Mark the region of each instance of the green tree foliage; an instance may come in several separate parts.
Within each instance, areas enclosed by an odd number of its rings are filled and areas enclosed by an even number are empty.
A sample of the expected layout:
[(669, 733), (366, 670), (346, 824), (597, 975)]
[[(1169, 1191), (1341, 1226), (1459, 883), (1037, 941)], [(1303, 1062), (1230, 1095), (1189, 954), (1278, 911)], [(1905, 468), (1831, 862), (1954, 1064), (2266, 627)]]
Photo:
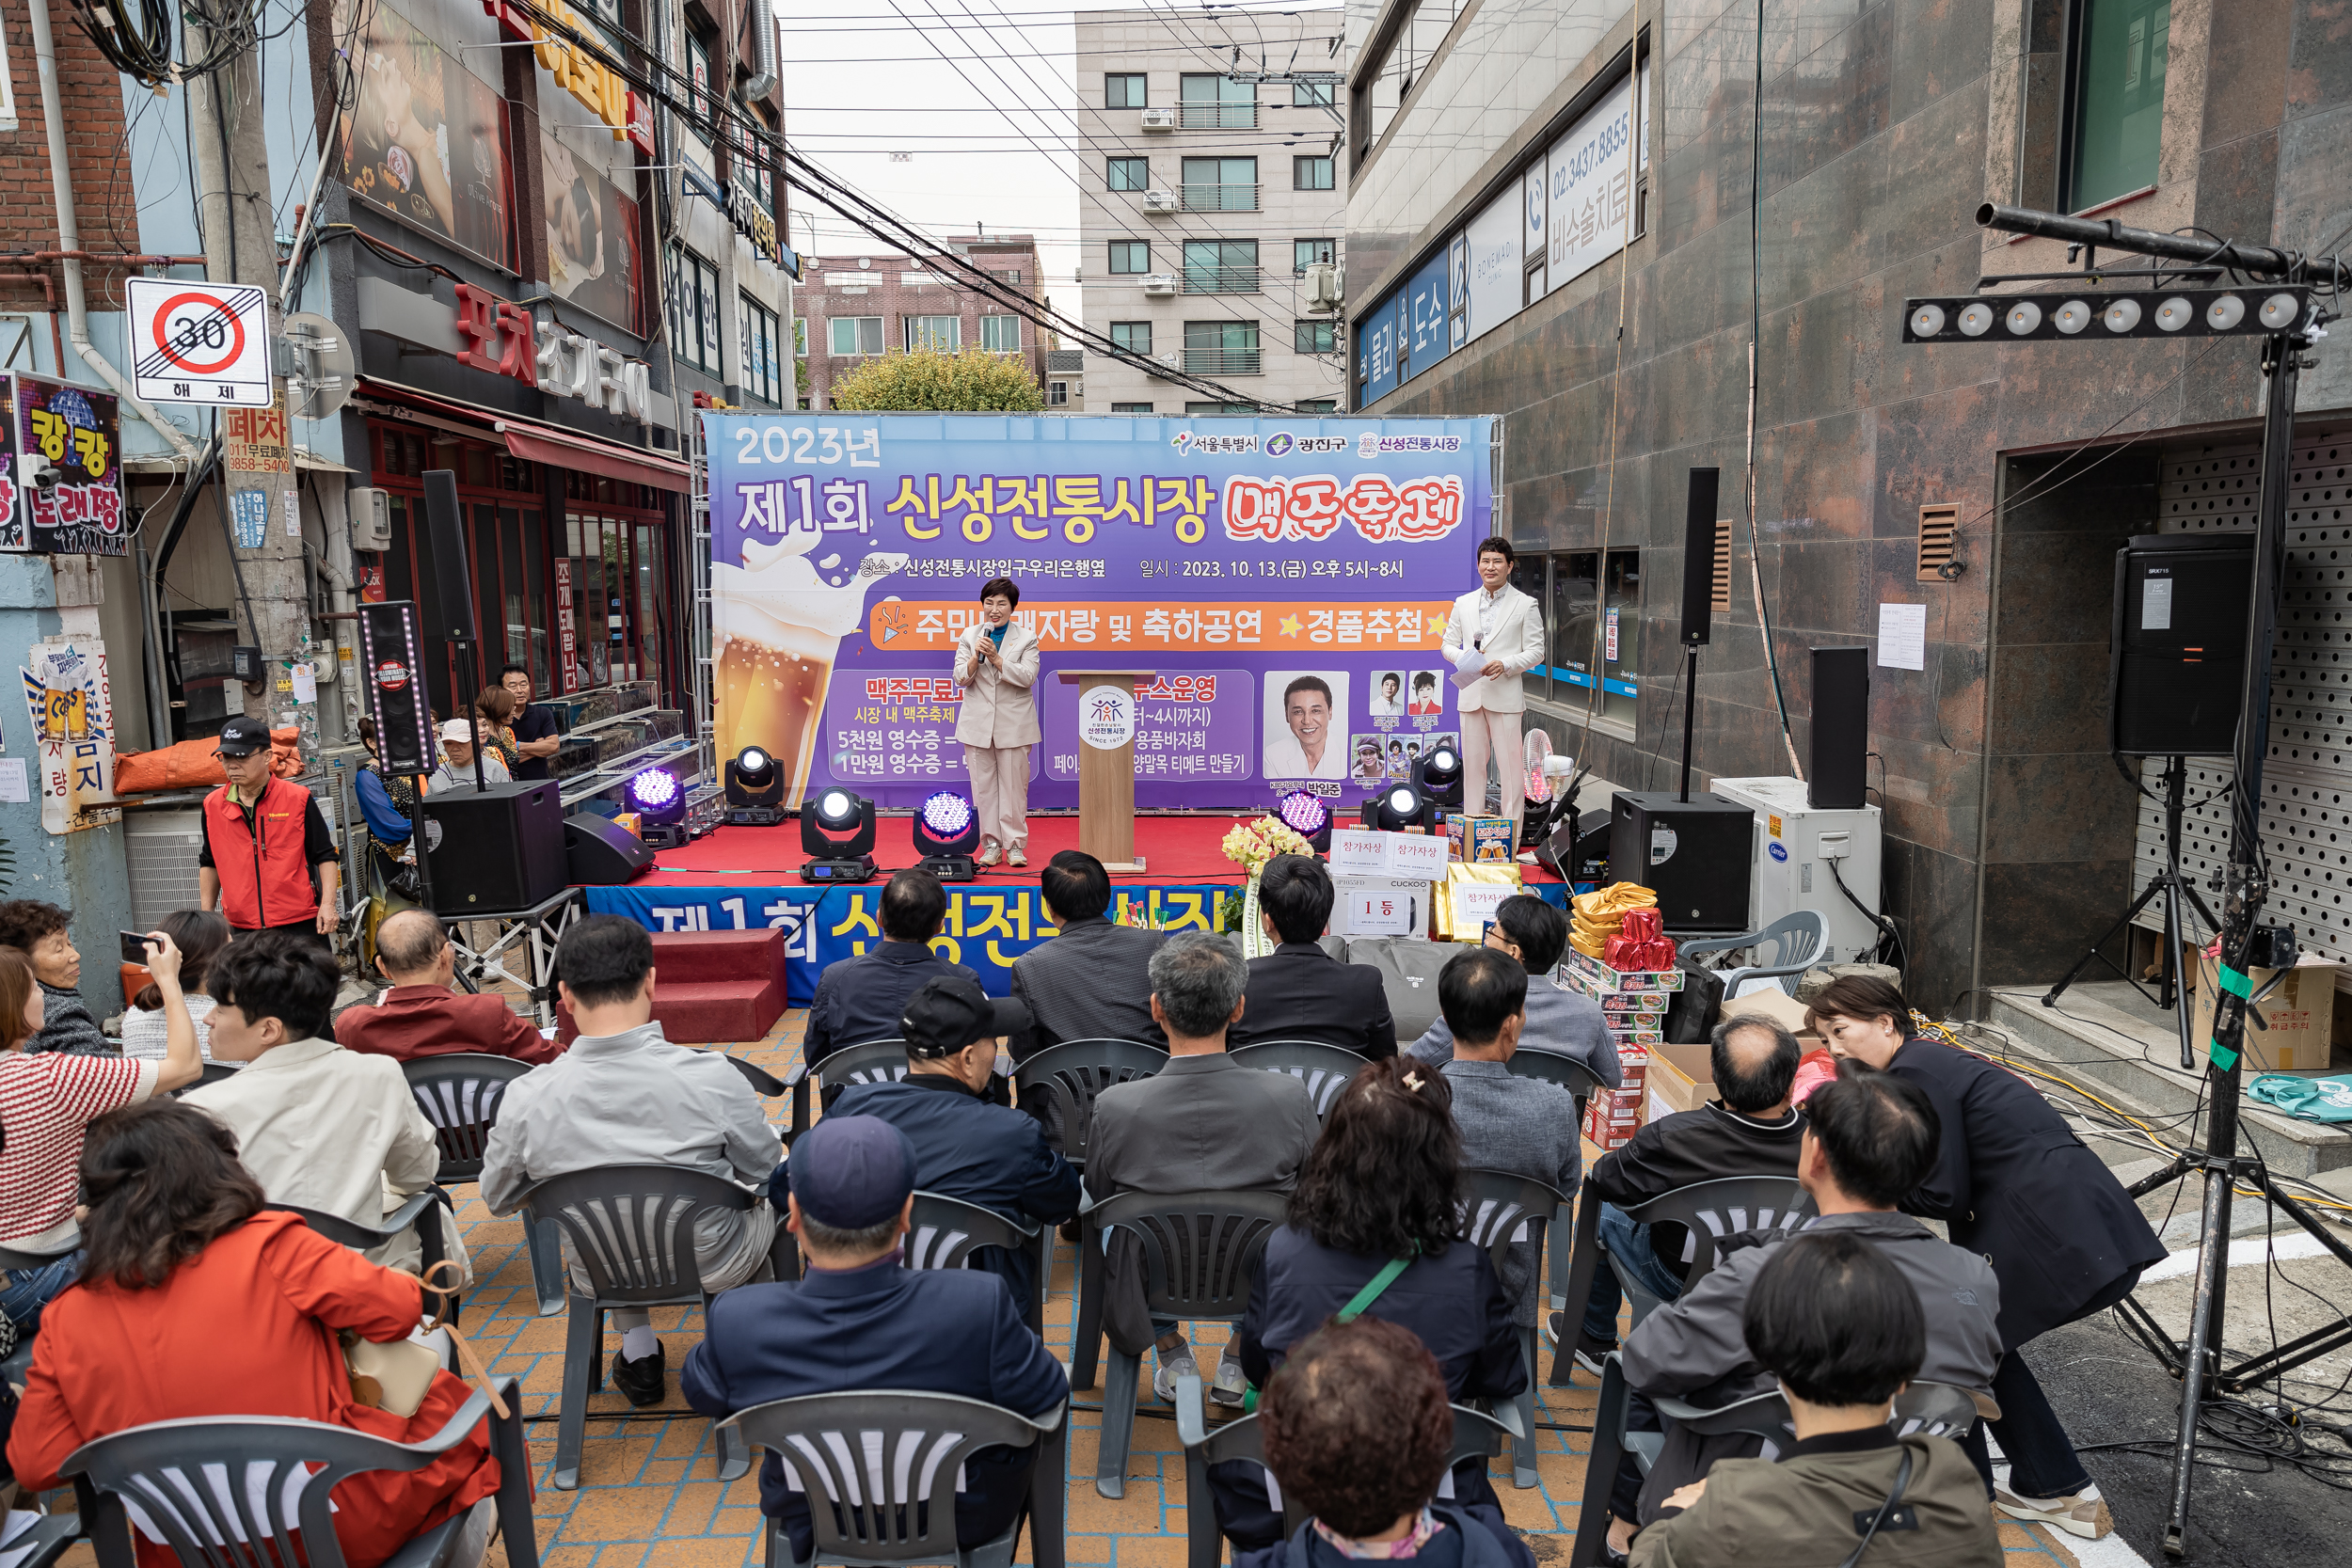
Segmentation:
[(1020, 357), (970, 349), (953, 355), (930, 350), (872, 357), (833, 382), (828, 401), (832, 409), (864, 411), (1041, 412), (1046, 407), (1042, 391)]

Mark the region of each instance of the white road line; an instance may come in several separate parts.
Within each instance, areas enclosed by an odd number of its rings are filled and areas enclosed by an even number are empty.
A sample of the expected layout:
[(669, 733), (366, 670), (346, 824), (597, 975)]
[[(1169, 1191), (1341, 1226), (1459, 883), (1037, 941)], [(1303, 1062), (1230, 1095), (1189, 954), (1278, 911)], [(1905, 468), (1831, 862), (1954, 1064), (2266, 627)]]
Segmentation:
[[(2268, 1256), (2283, 1260), (2318, 1257), (2327, 1251), (2316, 1239), (2300, 1229), (2273, 1238), (2256, 1237), (2232, 1242), (2228, 1254), (2228, 1268), (2234, 1269), (2262, 1264)], [(2139, 1278), (2142, 1285), (2189, 1275), (2195, 1272), (2199, 1250), (2193, 1246), (2172, 1251), (2166, 1259), (2147, 1269)]]
[[(2119, 1532), (2112, 1531), (2106, 1537), (2096, 1540), (2086, 1540), (2045, 1524), (2040, 1528), (2043, 1536), (2072, 1556), (2080, 1568), (2152, 1568)], [(1994, 1472), (1996, 1484), (2006, 1485), (2010, 1471), (2008, 1465), (1995, 1463)], [(2023, 1523), (1995, 1509), (1994, 1516), (1997, 1524)], [(1997, 1454), (1997, 1445), (1994, 1445), (1994, 1452)]]

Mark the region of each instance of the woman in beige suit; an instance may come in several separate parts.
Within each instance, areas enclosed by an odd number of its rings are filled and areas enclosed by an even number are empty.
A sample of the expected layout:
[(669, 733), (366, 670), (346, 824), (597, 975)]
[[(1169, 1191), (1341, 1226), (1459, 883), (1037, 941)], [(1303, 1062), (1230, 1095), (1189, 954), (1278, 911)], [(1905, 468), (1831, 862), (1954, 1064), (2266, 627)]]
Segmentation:
[(980, 591), (982, 616), (957, 640), (953, 679), (966, 690), (954, 736), (962, 745), (982, 834), (981, 866), (993, 865), (1002, 858), (1016, 866), (1025, 865), (1026, 814), (1029, 748), (1041, 738), (1033, 692), (1040, 664), (1040, 641), (1030, 629), (1011, 619), (1021, 593), (1011, 579), (1000, 578), (988, 581)]

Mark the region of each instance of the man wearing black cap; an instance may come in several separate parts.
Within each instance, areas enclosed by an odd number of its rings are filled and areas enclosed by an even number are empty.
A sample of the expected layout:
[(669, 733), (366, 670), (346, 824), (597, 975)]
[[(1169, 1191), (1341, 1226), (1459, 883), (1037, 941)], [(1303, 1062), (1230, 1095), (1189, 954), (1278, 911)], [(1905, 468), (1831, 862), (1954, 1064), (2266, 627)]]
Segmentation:
[(263, 721), (241, 715), (229, 720), (218, 735), (218, 756), (230, 782), (207, 795), (201, 806), (205, 838), (199, 851), (199, 908), (210, 912), (217, 907), (239, 934), (264, 929), (306, 934), (323, 944), (339, 924), (340, 853), (318, 804), (304, 787), (273, 776), (270, 731)]
[[(1018, 1110), (983, 1101), (980, 1095), (993, 1075), (1000, 1038), (1028, 1028), (1029, 1010), (1017, 1000), (993, 1000), (973, 981), (948, 975), (930, 980), (911, 999), (898, 1026), (908, 1051), (909, 1073), (905, 1081), (856, 1084), (844, 1090), (829, 1115), (878, 1117), (906, 1133), (917, 1154), (917, 1187), (991, 1210), (1010, 1220), (1059, 1225), (1075, 1217), (1081, 1195), (1079, 1178), (1060, 1154), (1047, 1146), (1040, 1122)], [(975, 1253), (981, 1266), (1003, 1276), (1023, 1304), (1036, 1299), (1035, 1262), (1027, 1250), (991, 1247)]]
[[(705, 1338), (686, 1358), (679, 1388), (691, 1406), (715, 1419), (774, 1400), (854, 1390), (908, 1390), (970, 1397), (1035, 1419), (1061, 1410), (1070, 1397), (1066, 1371), (1026, 1325), (1009, 1288), (995, 1275), (967, 1270), (910, 1270), (900, 1264), (899, 1243), (909, 1226), (918, 1155), (903, 1132), (874, 1117), (834, 1111), (796, 1140), (786, 1167), (787, 1227), (799, 1239), (807, 1269), (799, 1282), (746, 1285), (716, 1295), (708, 1308)], [(968, 1550), (1003, 1535), (1020, 1516), (1036, 1449), (993, 1447), (970, 1456), (955, 1500), (958, 1544)], [(805, 1498), (787, 1482), (777, 1455), (764, 1457), (760, 1482), (762, 1513), (785, 1524), (795, 1561), (810, 1560), (815, 1544)]]

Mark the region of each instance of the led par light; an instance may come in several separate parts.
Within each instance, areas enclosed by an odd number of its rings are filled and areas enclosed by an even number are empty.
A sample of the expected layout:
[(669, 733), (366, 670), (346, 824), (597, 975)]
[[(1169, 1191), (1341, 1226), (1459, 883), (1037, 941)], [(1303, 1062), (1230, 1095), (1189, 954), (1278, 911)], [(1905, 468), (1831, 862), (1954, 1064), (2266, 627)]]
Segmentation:
[(1463, 763), (1459, 752), (1452, 744), (1441, 743), (1432, 747), (1412, 764), (1412, 782), (1431, 805), (1454, 810), (1462, 809), (1464, 796)]
[(1320, 798), (1303, 791), (1294, 791), (1282, 795), (1278, 803), (1277, 814), (1282, 822), (1307, 840), (1314, 852), (1328, 853), (1332, 814), (1327, 804)]
[[(2242, 289), (2107, 291), (2087, 293), (2007, 293), (1907, 300), (1901, 340), (1908, 343), (2036, 341), (2084, 336), (2095, 323), (2099, 338), (2184, 338), (2212, 336), (2260, 336), (2289, 331), (2306, 317), (2311, 290), (2300, 287), (2277, 287), (2258, 293)], [(1997, 321), (2006, 330), (1990, 331)]]
[(1402, 832), (1410, 828), (1432, 829), (1434, 813), (1431, 802), (1411, 784), (1398, 784), (1385, 787), (1369, 801), (1365, 825), (1385, 832)]
[(659, 767), (643, 769), (629, 780), (624, 790), (628, 802), (640, 817), (642, 841), (656, 848), (679, 847), (691, 837), (685, 826), (686, 811), (685, 791), (673, 774)]
[(763, 748), (753, 746), (745, 748), (724, 766), (724, 793), (728, 808), (727, 820), (731, 825), (773, 826), (783, 821), (784, 779), (775, 758)]
[(810, 858), (799, 871), (803, 881), (860, 882), (871, 879), (876, 873), (871, 852), (875, 844), (876, 819), (873, 802), (841, 786), (827, 787), (804, 805), (800, 816), (803, 849)]
[(929, 796), (911, 819), (911, 840), (922, 858), (921, 866), (943, 882), (975, 880), (976, 872), (972, 855), (982, 840), (977, 812), (970, 799), (948, 790)]

